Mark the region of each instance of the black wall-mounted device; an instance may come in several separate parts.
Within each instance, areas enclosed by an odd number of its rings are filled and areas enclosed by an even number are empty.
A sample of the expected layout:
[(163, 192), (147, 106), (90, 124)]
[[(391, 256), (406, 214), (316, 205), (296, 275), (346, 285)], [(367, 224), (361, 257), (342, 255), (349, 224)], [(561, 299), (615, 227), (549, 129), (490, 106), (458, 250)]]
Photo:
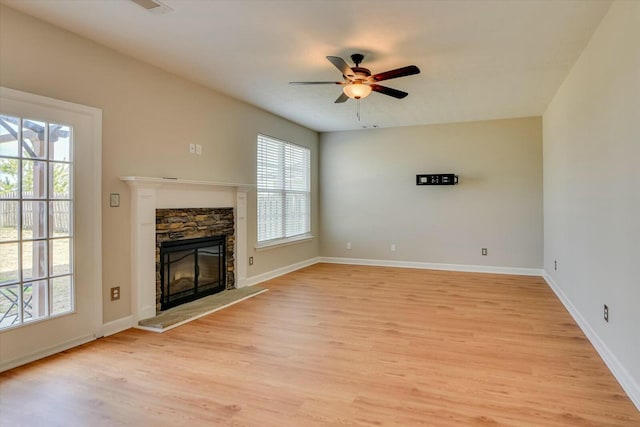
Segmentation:
[(458, 176), (454, 174), (417, 174), (416, 177), (416, 185), (453, 185), (458, 184)]

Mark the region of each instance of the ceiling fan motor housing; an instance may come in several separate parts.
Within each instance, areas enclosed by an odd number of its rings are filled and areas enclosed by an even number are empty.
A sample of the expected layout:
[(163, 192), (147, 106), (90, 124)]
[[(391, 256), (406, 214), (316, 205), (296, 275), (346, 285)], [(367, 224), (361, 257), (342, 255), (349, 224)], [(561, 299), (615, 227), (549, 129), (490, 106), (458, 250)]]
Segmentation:
[(371, 76), (371, 73), (369, 69), (362, 67), (351, 67), (352, 72), (353, 71), (354, 75), (352, 76), (345, 76), (353, 79), (364, 80)]

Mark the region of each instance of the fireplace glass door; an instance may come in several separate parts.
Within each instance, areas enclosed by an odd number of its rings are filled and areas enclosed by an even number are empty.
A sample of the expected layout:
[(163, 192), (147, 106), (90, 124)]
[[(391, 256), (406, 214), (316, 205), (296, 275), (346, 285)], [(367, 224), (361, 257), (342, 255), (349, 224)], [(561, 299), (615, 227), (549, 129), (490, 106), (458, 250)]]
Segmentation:
[(225, 289), (226, 278), (225, 241), (224, 235), (216, 237), (172, 241), (161, 243), (160, 252), (161, 296), (161, 311), (199, 298), (219, 292)]

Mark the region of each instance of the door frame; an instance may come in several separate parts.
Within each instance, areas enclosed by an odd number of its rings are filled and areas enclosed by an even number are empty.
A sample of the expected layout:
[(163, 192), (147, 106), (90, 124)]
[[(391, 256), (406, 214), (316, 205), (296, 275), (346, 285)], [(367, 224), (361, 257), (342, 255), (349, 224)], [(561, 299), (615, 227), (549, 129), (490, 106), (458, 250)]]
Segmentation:
[[(102, 174), (101, 170), (102, 152), (102, 109), (82, 105), (16, 90), (0, 86), (0, 113), (22, 117), (39, 117), (49, 121), (54, 121), (57, 115), (73, 115), (76, 122), (81, 122), (87, 133), (84, 139), (81, 158), (84, 163), (81, 167), (91, 170), (83, 194), (74, 193), (74, 212), (78, 202), (90, 213), (83, 213), (83, 222), (87, 223), (85, 234), (82, 238), (84, 246), (89, 249), (86, 260), (92, 264), (83, 274), (89, 290), (87, 301), (78, 301), (77, 281), (74, 290), (76, 305), (72, 314), (45, 320), (33, 324), (23, 325), (0, 332), (0, 372), (50, 355), (93, 340), (100, 337), (103, 323), (102, 280)], [(76, 314), (80, 310), (89, 310), (90, 323), (87, 328), (70, 333), (68, 337), (55, 339), (42, 332), (35, 332), (29, 329)], [(75, 161), (78, 157), (74, 155), (74, 175), (79, 171)], [(80, 308), (76, 304), (85, 304), (89, 306)], [(74, 262), (74, 282), (77, 271)], [(5, 348), (13, 348), (9, 352)], [(25, 333), (29, 336), (24, 340)], [(82, 202), (78, 201), (81, 196)]]

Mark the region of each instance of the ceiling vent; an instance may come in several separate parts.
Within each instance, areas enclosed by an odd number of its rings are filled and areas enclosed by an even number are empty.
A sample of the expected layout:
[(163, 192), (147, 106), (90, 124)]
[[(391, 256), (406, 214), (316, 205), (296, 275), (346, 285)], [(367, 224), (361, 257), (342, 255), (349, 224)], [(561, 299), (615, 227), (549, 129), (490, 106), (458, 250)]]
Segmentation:
[(174, 10), (156, 0), (129, 0), (152, 13), (159, 14), (163, 14), (168, 13)]

